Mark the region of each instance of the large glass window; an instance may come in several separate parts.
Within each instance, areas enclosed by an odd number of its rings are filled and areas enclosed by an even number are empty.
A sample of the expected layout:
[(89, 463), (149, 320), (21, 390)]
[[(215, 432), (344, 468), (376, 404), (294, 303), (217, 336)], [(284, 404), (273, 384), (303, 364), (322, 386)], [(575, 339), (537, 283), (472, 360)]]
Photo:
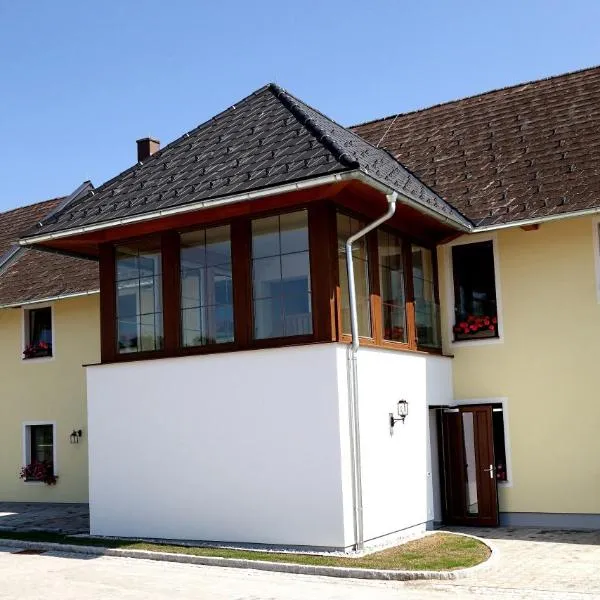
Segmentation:
[(230, 226), (223, 226), (184, 233), (180, 235), (181, 291), (181, 311), (182, 345), (187, 347), (234, 342), (233, 295), (232, 262), (231, 255)]
[(163, 327), (161, 269), (161, 255), (159, 241), (149, 240), (142, 243), (116, 247), (116, 273), (117, 347), (119, 353), (126, 353), (157, 350), (163, 348)]
[(465, 340), (492, 337), (498, 337), (498, 328), (493, 246), (493, 241), (490, 241), (452, 246), (452, 265), (454, 288), (454, 306), (455, 320), (453, 329), (455, 340)]
[(413, 283), (414, 291), (415, 316), (418, 344), (422, 346), (440, 347), (441, 343), (439, 315), (439, 309), (435, 297), (435, 277), (432, 251), (420, 246), (412, 245), (412, 254)]
[[(372, 337), (371, 317), (368, 247), (366, 236), (359, 239), (353, 246), (353, 265), (356, 293), (358, 320), (358, 334), (363, 337)], [(342, 326), (343, 333), (351, 334), (349, 298), (346, 252), (346, 242), (349, 237), (365, 227), (365, 223), (342, 213), (337, 213), (338, 258), (339, 277), (341, 292)]]
[(383, 338), (386, 340), (407, 343), (406, 309), (404, 259), (402, 248), (402, 239), (386, 231), (378, 230), (378, 239), (379, 272), (383, 329)]
[(306, 335), (311, 334), (313, 330), (311, 300), (311, 292), (307, 210), (252, 220), (252, 263), (254, 339), (260, 339)]

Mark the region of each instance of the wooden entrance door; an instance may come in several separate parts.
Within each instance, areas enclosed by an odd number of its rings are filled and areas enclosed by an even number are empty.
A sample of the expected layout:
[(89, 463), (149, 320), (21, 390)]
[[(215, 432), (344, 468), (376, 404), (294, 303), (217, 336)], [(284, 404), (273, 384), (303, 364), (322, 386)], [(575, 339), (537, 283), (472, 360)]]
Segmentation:
[(478, 405), (442, 410), (442, 443), (445, 501), (445, 517), (447, 522), (451, 524), (483, 526), (498, 526), (498, 506), (493, 437), (492, 406), (487, 405)]

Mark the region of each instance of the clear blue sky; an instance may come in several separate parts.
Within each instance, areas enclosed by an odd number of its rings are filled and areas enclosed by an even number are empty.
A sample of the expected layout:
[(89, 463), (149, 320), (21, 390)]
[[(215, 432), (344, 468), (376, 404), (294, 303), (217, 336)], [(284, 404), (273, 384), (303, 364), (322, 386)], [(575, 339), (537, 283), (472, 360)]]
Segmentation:
[(98, 185), (135, 162), (135, 139), (149, 135), (158, 137), (164, 145), (269, 81), (274, 81), (345, 125), (422, 107), (503, 86), (600, 64), (600, 3), (596, 0), (343, 0), (202, 1), (198, 0), (64, 0), (42, 1), (0, 0), (0, 210), (69, 193), (86, 178)]

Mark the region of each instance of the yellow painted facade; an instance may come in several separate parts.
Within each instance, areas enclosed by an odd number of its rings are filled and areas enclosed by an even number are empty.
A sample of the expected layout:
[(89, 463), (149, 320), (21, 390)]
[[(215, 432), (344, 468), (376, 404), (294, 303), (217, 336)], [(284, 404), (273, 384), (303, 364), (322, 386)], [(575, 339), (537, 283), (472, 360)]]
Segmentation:
[[(50, 303), (53, 309), (54, 357), (23, 360), (23, 308), (0, 308), (0, 373), (2, 401), (1, 425), (2, 449), (0, 456), (0, 501), (41, 502), (88, 502), (88, 465), (86, 395), (84, 364), (98, 362), (100, 355), (99, 322), (99, 294), (60, 300)], [(42, 483), (26, 483), (19, 479), (19, 471), (23, 463), (23, 424), (29, 421), (55, 423), (56, 471), (59, 477), (56, 486), (49, 486)], [(69, 437), (73, 429), (83, 429), (83, 436), (79, 444), (70, 444)]]
[[(579, 513), (600, 513), (600, 398), (598, 390), (598, 374), (600, 370), (600, 306), (597, 293), (594, 234), (598, 224), (589, 216), (544, 223), (535, 231), (524, 231), (517, 227), (494, 232), (498, 260), (503, 340), (494, 343), (468, 342), (453, 345), (449, 339), (450, 293), (449, 247), (439, 248), (440, 280), (440, 298), (442, 305), (442, 324), (445, 352), (454, 355), (454, 392), (456, 400), (507, 398), (509, 451), (511, 461), (510, 486), (500, 485), (500, 510), (508, 512)], [(473, 235), (467, 238), (476, 242), (477, 236)]]

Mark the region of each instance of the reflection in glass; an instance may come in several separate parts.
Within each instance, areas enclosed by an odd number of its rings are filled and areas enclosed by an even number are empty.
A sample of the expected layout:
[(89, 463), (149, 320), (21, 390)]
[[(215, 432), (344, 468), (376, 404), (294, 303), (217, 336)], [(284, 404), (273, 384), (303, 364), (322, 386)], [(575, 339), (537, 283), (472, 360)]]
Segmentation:
[(312, 334), (312, 319), (307, 212), (304, 210), (292, 213), (252, 220), (252, 261), (253, 297), (254, 339), (262, 339)]
[(180, 235), (181, 293), (181, 311), (182, 345), (187, 347), (234, 342), (233, 301), (233, 288), (230, 233), (229, 225), (184, 233)]
[(163, 348), (162, 303), (161, 254), (158, 240), (149, 240), (136, 245), (120, 246), (116, 247), (116, 276), (117, 348), (119, 353), (126, 353), (157, 350)]
[(462, 412), (464, 444), (466, 467), (466, 507), (468, 515), (478, 515), (477, 479), (474, 432), (474, 418), (473, 413), (469, 412)]
[(379, 230), (378, 235), (378, 245), (379, 267), (383, 324), (383, 338), (388, 340), (406, 343), (407, 339), (405, 286), (404, 273), (404, 259), (402, 249), (402, 240), (393, 234)]
[[(370, 290), (367, 240), (365, 236), (353, 244), (353, 262), (358, 318), (358, 332), (361, 337), (371, 337)], [(344, 333), (351, 334), (348, 282), (346, 254), (346, 240), (365, 226), (363, 222), (338, 212), (337, 217), (338, 261), (342, 311), (342, 328)]]
[(441, 347), (439, 308), (435, 298), (435, 289), (434, 282), (435, 278), (432, 252), (428, 248), (412, 245), (413, 278), (416, 326), (418, 343), (423, 346)]

